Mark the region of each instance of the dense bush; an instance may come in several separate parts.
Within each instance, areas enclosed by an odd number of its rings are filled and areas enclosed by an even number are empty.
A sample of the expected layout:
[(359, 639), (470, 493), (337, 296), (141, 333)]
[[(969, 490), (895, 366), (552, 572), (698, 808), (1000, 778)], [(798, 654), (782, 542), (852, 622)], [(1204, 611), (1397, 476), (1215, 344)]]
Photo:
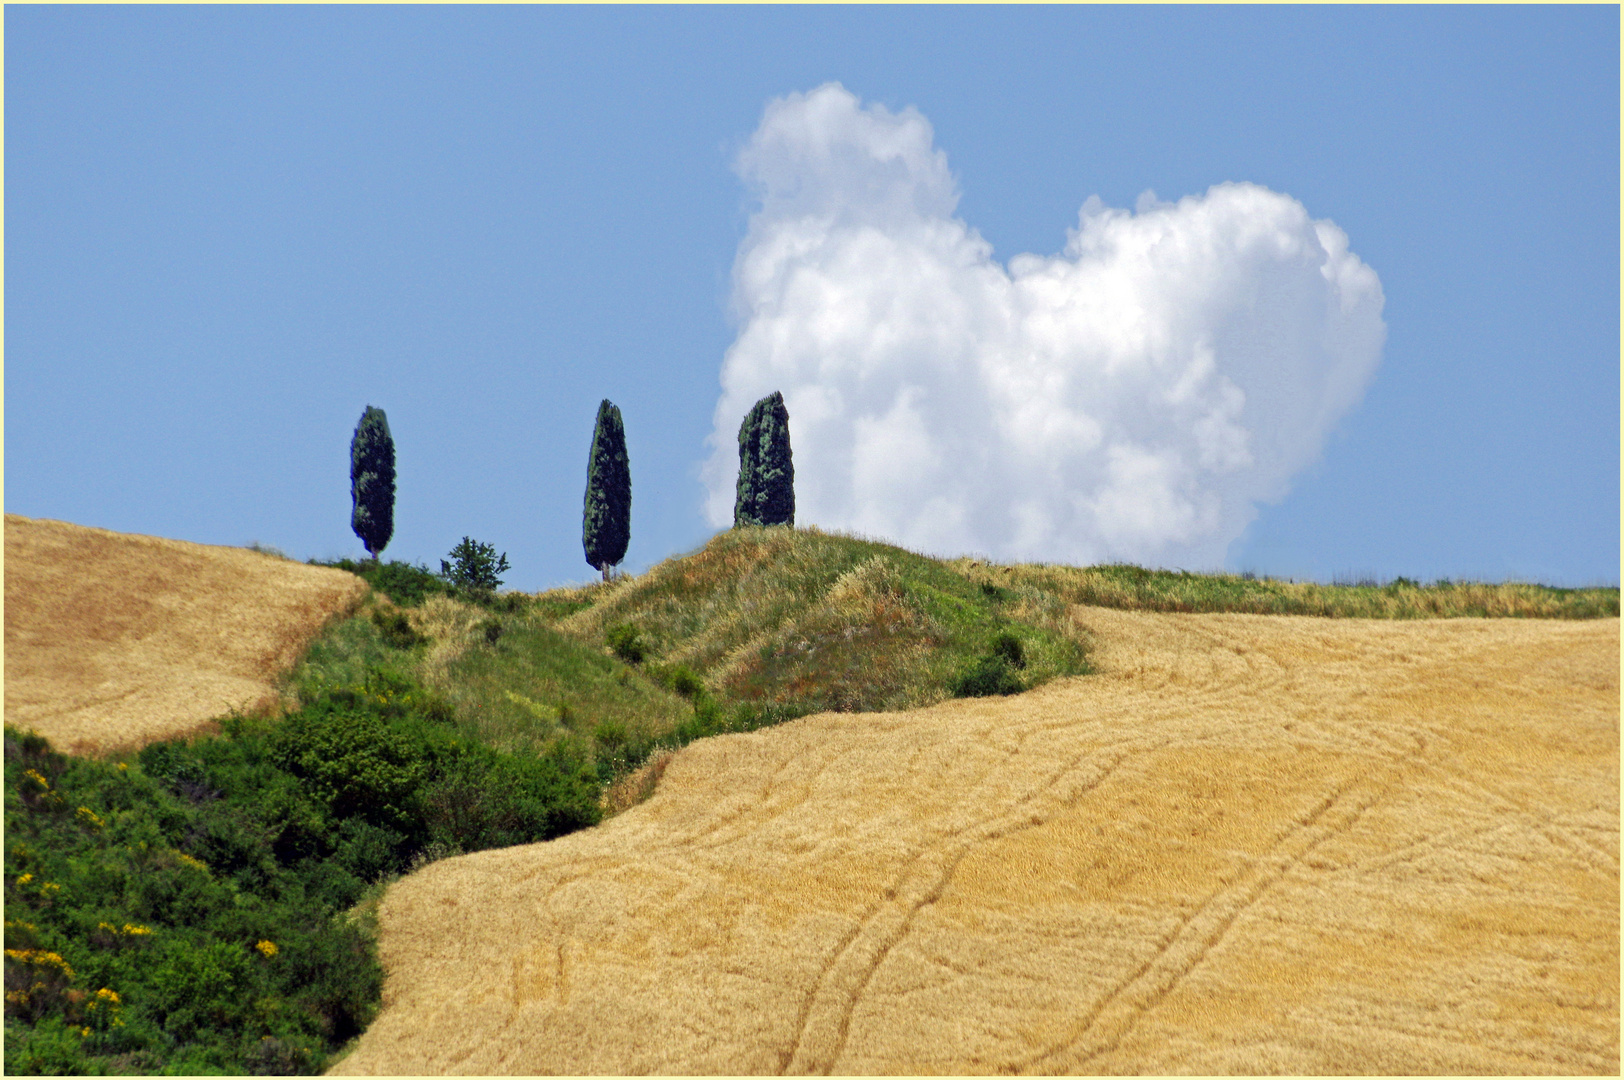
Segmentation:
[(609, 626), (606, 632), (607, 643), (612, 651), (621, 659), (629, 664), (639, 664), (644, 660), (646, 649), (635, 626), (625, 623)]
[(396, 604), (405, 607), (417, 607), (431, 595), (455, 592), (453, 586), (426, 567), (393, 560), (386, 563), (365, 560), (358, 562), (348, 559), (328, 561), (311, 560), (311, 564), (338, 568), (359, 576), (375, 589), (384, 593)]
[(498, 556), (494, 545), (474, 541), (466, 535), (449, 554), (449, 560), (441, 559), (441, 576), (460, 590), (478, 592), (494, 592), (502, 580), (500, 576), (510, 568), (505, 553)]
[(1019, 638), (1008, 632), (1002, 632), (995, 636), (991, 645), (991, 654), (1004, 659), (1009, 666), (1016, 669), (1026, 668), (1026, 661), (1023, 647)]
[(7, 729), (5, 741), (6, 1072), (320, 1072), (332, 1052), (365, 1028), (377, 1006), (382, 979), (368, 938), (338, 914), (355, 904), (366, 888), (434, 855), (548, 839), (598, 821), (598, 767), (576, 743), (563, 741), (542, 757), (504, 754), (459, 735), (440, 701), (399, 676), (377, 673), (360, 686), (332, 692), (282, 720), (230, 719), (222, 736), (154, 743), (126, 762), (70, 758), (53, 752), (41, 737)]
[(374, 610), (371, 617), (384, 642), (392, 648), (408, 649), (425, 642), (425, 638), (414, 630), (402, 611), (387, 612), (380, 608)]
[(1023, 687), (1006, 654), (995, 652), (978, 658), (956, 678), (952, 686), (953, 695), (960, 697), (1006, 695), (1019, 693)]

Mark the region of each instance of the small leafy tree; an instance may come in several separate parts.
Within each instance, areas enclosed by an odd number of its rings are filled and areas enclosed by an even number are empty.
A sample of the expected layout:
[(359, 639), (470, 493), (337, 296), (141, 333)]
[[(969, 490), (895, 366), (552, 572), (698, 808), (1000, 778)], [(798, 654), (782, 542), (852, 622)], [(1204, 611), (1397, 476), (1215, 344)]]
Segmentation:
[(601, 571), (605, 581), (609, 580), (611, 567), (624, 559), (629, 541), (629, 525), (631, 494), (628, 459), (621, 415), (617, 407), (604, 398), (597, 414), (590, 455), (583, 514), (583, 546), (587, 563)]
[(736, 490), (735, 525), (793, 525), (795, 504), (793, 487), (794, 473), (789, 435), (787, 410), (781, 393), (776, 391), (755, 404), (742, 422), (739, 434), (740, 470)]
[(492, 592), (502, 583), (500, 575), (510, 570), (506, 554), (498, 556), (493, 545), (476, 542), (465, 536), (450, 553), (450, 561), (441, 559), (441, 576), (458, 587), (479, 592)]
[(353, 506), (352, 528), (374, 561), (392, 537), (395, 488), (395, 450), (384, 410), (367, 405), (352, 437), (351, 458), (351, 473)]

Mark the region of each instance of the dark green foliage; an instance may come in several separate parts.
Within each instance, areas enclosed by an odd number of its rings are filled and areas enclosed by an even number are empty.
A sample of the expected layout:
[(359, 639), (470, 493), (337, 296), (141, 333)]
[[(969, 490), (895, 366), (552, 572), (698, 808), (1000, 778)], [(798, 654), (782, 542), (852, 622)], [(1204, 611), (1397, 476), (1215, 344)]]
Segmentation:
[(631, 664), (640, 664), (645, 656), (645, 647), (635, 626), (627, 623), (620, 623), (609, 627), (606, 634), (607, 643), (612, 651), (625, 662)]
[[(464, 851), (548, 839), (598, 821), (598, 767), (575, 742), (563, 742), (540, 754), (505, 754), (459, 735), (440, 701), (400, 675), (377, 672), (361, 685), (330, 692), (282, 720), (229, 719), (222, 735), (154, 743), (129, 763), (64, 757), (34, 734), (5, 731), (5, 899), (8, 991), (23, 991), (6, 1009), (5, 1072), (321, 1072), (334, 1050), (363, 1030), (377, 1008), (382, 979), (370, 941), (339, 913), (357, 901), (366, 885), (405, 871), (431, 851)], [(95, 996), (103, 987), (118, 995), (117, 1003)]]
[(794, 525), (794, 473), (789, 436), (787, 411), (781, 393), (776, 391), (755, 404), (742, 422), (739, 434), (740, 468), (736, 490), (735, 525)]
[(705, 685), (701, 677), (690, 668), (679, 664), (662, 668), (653, 673), (658, 681), (669, 689), (683, 697), (693, 700), (704, 692)]
[(367, 405), (353, 435), (351, 448), (352, 528), (375, 561), (392, 536), (396, 477), (395, 468), (395, 451), (384, 411)]
[(362, 577), (373, 589), (383, 592), (396, 604), (405, 607), (418, 607), (428, 596), (451, 592), (453, 587), (426, 567), (393, 560), (387, 563), (371, 560), (358, 562), (348, 559), (325, 561), (311, 559), (310, 564), (338, 568)]
[(1018, 694), (1023, 688), (1010, 663), (1005, 655), (995, 653), (977, 658), (955, 681), (951, 689), (955, 697), (970, 697)]
[(497, 643), (504, 631), (503, 623), (494, 619), (486, 619), (479, 625), (487, 644), (493, 646)]
[(1024, 688), (1016, 671), (1027, 666), (1023, 644), (1014, 634), (1005, 631), (993, 636), (988, 654), (976, 658), (953, 681), (951, 688), (954, 697), (1007, 695), (1021, 692)]
[(1010, 667), (1017, 669), (1025, 668), (1026, 662), (1023, 647), (1019, 639), (1009, 632), (1002, 632), (994, 638), (991, 647), (992, 655), (1002, 657)]
[(374, 609), (371, 618), (385, 643), (395, 649), (409, 649), (428, 640), (413, 629), (403, 612), (397, 611), (387, 613), (381, 609)]
[(493, 545), (473, 541), (466, 535), (450, 553), (450, 561), (441, 560), (441, 575), (456, 588), (475, 593), (492, 593), (502, 583), (500, 575), (508, 571), (509, 567), (505, 553), (498, 557)]
[(595, 425), (589, 460), (583, 515), (583, 546), (587, 563), (602, 572), (607, 582), (611, 567), (621, 562), (628, 548), (631, 496), (629, 466), (621, 414), (617, 407), (606, 399), (601, 402)]

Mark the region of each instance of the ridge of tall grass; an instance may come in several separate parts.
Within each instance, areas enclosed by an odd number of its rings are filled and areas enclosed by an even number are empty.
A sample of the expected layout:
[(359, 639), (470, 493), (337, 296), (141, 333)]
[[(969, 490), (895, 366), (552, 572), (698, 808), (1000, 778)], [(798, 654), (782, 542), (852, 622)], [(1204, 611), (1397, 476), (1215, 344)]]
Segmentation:
[(1161, 612), (1223, 612), (1396, 619), (1412, 618), (1505, 617), (1584, 619), (1620, 616), (1620, 590), (1616, 587), (1562, 588), (1516, 582), (1500, 583), (1437, 581), (1427, 586), (1400, 576), (1382, 586), (1372, 582), (1328, 585), (1231, 574), (1209, 574), (1149, 569), (1121, 563), (1081, 568), (1047, 564), (998, 565), (971, 559), (956, 559), (949, 564), (977, 580), (1042, 589), (1063, 599), (1065, 603)]
[(955, 680), (1003, 635), (1019, 641), (1020, 685), (1029, 688), (1057, 676), (1087, 673), (1087, 637), (1059, 596), (1040, 588), (978, 581), (944, 562), (885, 543), (808, 528), (750, 527), (719, 533), (699, 550), (613, 583), (544, 594), (560, 601), (570, 596), (589, 605), (557, 622), (561, 631), (604, 647), (617, 627), (632, 626), (649, 653), (649, 664), (695, 672), (710, 691), (728, 700), (792, 706), (807, 711), (867, 711), (915, 707), (951, 696)]

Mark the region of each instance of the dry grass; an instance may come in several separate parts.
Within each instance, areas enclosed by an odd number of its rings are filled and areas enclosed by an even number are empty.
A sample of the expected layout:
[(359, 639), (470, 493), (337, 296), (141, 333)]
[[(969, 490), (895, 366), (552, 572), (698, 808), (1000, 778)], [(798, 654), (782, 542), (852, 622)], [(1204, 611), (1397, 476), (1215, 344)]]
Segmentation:
[(674, 750), (660, 750), (643, 765), (617, 780), (605, 789), (601, 801), (606, 816), (614, 816), (646, 801), (653, 795), (667, 767), (676, 754)]
[(1117, 564), (1081, 567), (1045, 564), (991, 564), (964, 557), (945, 564), (972, 579), (1009, 588), (1053, 594), (1069, 603), (1132, 610), (1170, 612), (1220, 612), (1394, 619), (1453, 617), (1591, 618), (1620, 616), (1620, 590), (1616, 587), (1558, 588), (1526, 583), (1440, 582), (1425, 585), (1399, 578), (1381, 586), (1374, 583), (1328, 585), (1231, 574), (1198, 574)]
[(1090, 608), (1076, 614), (1096, 638), (1099, 675), (1058, 681), (1019, 698), (951, 702), (908, 713), (818, 715), (759, 732), (704, 740), (677, 753), (653, 797), (597, 828), (552, 842), (443, 860), (392, 886), (381, 907), (385, 1008), (340, 1073), (1382, 1073), (1617, 1073), (1619, 1069), (1619, 623), (1468, 619), (1400, 622), (1236, 615), (1161, 615)]
[(249, 550), (126, 534), (9, 514), (5, 518), (5, 722), (38, 731), (56, 746), (74, 753), (99, 753), (198, 731), (229, 712), (259, 713), (280, 707), (276, 682), (329, 620), (353, 611), (365, 595), (366, 585), (350, 574), (289, 561)]
[(450, 670), (483, 636), (479, 628), (487, 615), (477, 606), (442, 595), (435, 595), (427, 598), (419, 608), (407, 610), (407, 617), (414, 630), (431, 640), (418, 668), (418, 674), (430, 685), (442, 690), (449, 689), (451, 681)]
[(954, 566), (885, 543), (803, 527), (727, 529), (690, 554), (664, 561), (646, 573), (587, 591), (556, 591), (542, 600), (564, 610), (590, 599), (591, 605), (558, 621), (559, 629), (591, 644), (602, 646), (612, 625), (633, 624), (655, 662), (688, 666), (714, 691), (731, 702), (793, 706), (801, 712), (887, 710), (925, 705), (949, 697), (954, 677), (986, 649), (997, 632), (1011, 632), (1023, 640), (1025, 685), (1088, 670), (1081, 643), (1071, 632), (1064, 601), (1039, 589), (985, 588)]

